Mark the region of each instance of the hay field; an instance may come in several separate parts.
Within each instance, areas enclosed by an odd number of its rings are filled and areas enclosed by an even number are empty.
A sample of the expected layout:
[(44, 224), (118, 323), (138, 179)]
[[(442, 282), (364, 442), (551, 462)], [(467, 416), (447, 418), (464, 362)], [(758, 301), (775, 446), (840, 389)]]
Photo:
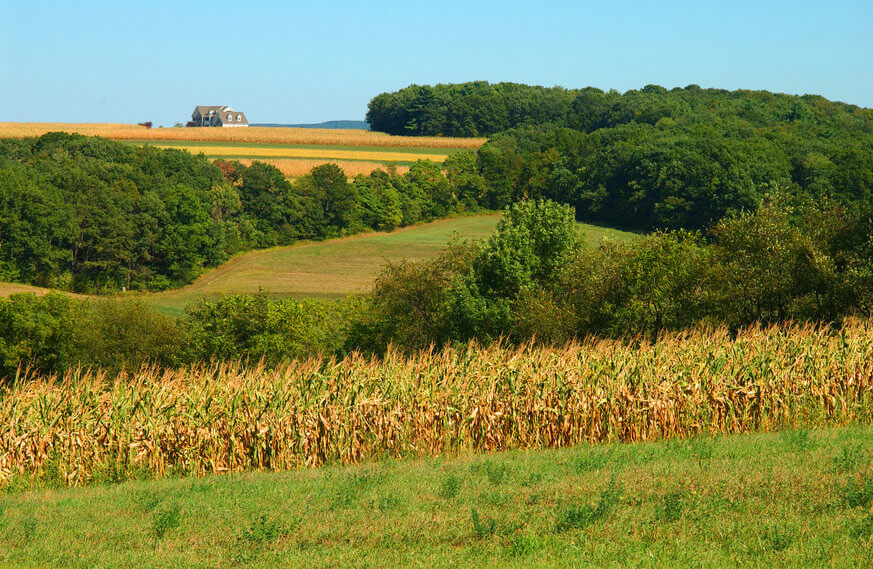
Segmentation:
[(496, 214), (452, 218), (396, 230), (392, 232), (374, 232), (334, 239), (252, 251), (238, 255), (226, 263), (203, 274), (194, 283), (179, 289), (145, 295), (144, 299), (163, 312), (176, 315), (183, 313), (184, 307), (200, 298), (226, 294), (253, 294), (262, 289), (278, 296), (336, 299), (368, 290), (385, 261), (395, 262), (433, 258), (440, 254), (455, 233), (466, 239), (475, 240), (486, 236), (492, 232), (499, 218)]
[(485, 142), (485, 138), (415, 137), (394, 136), (383, 133), (360, 130), (290, 128), (276, 127), (214, 128), (147, 128), (135, 125), (110, 123), (22, 123), (0, 122), (0, 138), (39, 136), (48, 132), (60, 131), (105, 137), (120, 140), (160, 141), (165, 140), (252, 143), (335, 145), (386, 147), (410, 147), (456, 149), (476, 149)]
[[(338, 165), (349, 178), (353, 178), (358, 175), (368, 175), (377, 170), (388, 172), (392, 166), (392, 163), (380, 162), (358, 161), (323, 159), (306, 159), (284, 158), (274, 159), (257, 159), (257, 161), (268, 163), (276, 167), (288, 178), (296, 178), (309, 173), (314, 167), (330, 162)], [(404, 174), (409, 170), (409, 166), (404, 164), (393, 165), (395, 173)], [(239, 162), (250, 166), (254, 159), (240, 159)]]
[(380, 163), (385, 162), (403, 162), (410, 163), (419, 160), (427, 159), (437, 162), (442, 162), (449, 156), (445, 154), (400, 152), (382, 149), (375, 149), (363, 147), (355, 150), (339, 149), (328, 146), (318, 148), (290, 146), (283, 148), (252, 146), (248, 145), (218, 146), (192, 146), (181, 144), (157, 144), (162, 148), (175, 148), (189, 151), (194, 154), (202, 153), (211, 158), (245, 158), (260, 159), (295, 158), (367, 161)]
[[(185, 306), (199, 298), (228, 294), (253, 294), (262, 289), (276, 296), (302, 298), (338, 299), (347, 295), (366, 292), (385, 263), (434, 258), (444, 251), (455, 234), (471, 241), (485, 237), (493, 231), (499, 219), (499, 214), (479, 214), (446, 219), (387, 232), (374, 232), (317, 242), (309, 242), (242, 253), (224, 264), (205, 273), (193, 283), (182, 288), (144, 296), (147, 301), (163, 312), (175, 315), (182, 314)], [(580, 224), (588, 243), (595, 247), (605, 239), (622, 241), (637, 238), (634, 234), (613, 229)]]

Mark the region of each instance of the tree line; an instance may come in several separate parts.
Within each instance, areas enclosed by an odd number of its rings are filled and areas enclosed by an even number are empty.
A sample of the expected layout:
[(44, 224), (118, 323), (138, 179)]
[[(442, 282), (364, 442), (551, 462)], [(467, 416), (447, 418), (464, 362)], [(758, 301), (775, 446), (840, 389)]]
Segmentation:
[(758, 323), (809, 322), (837, 324), (849, 316), (873, 316), (873, 217), (870, 210), (854, 213), (837, 204), (813, 203), (787, 207), (782, 196), (769, 196), (758, 209), (723, 219), (706, 233), (677, 231), (643, 235), (630, 243), (605, 242), (598, 247), (585, 246), (571, 207), (549, 201), (524, 201), (507, 208), (493, 235), (478, 243), (455, 241), (443, 256), (432, 260), (385, 265), (370, 293), (336, 302), (271, 298), (266, 294), (203, 299), (189, 307), (179, 320), (159, 313), (138, 299), (86, 301), (55, 293), (40, 297), (25, 293), (0, 300), (0, 377), (12, 378), (26, 367), (54, 373), (81, 364), (116, 371), (149, 363), (171, 367), (201, 361), (265, 360), (268, 366), (287, 359), (323, 354), (342, 356), (354, 350), (379, 357), (391, 348), (410, 351), (473, 340), (559, 343), (592, 336), (630, 339), (653, 338), (663, 331), (698, 326), (726, 326), (733, 330)]
[(160, 290), (189, 283), (205, 268), (218, 265), (236, 253), (250, 249), (289, 244), (301, 239), (321, 239), (372, 229), (388, 230), (478, 207), (473, 197), (456, 188), (438, 165), (425, 161), (414, 164), (406, 174), (378, 172), (349, 181), (338, 165), (325, 164), (296, 180), (288, 181), (277, 168), (257, 161), (248, 167), (236, 161), (212, 163), (203, 156), (172, 149), (163, 150), (147, 146), (137, 147), (101, 138), (50, 132), (42, 137), (0, 140), (0, 280), (21, 282), (79, 292), (130, 290)]
[(869, 201), (873, 190), (873, 111), (811, 95), (792, 96), (759, 91), (729, 91), (691, 86), (669, 90), (652, 85), (623, 94), (591, 88), (572, 90), (479, 82), (454, 85), (416, 86), (377, 96), (371, 101), (368, 119), (374, 129), (393, 133), (454, 136), (487, 135), (491, 137), (476, 153), (475, 173), (481, 177), (477, 202), (496, 210), (523, 199), (549, 199), (573, 206), (580, 220), (647, 231), (657, 229), (703, 229), (726, 215), (754, 209), (768, 192), (777, 191), (820, 199), (834, 199), (854, 208)]

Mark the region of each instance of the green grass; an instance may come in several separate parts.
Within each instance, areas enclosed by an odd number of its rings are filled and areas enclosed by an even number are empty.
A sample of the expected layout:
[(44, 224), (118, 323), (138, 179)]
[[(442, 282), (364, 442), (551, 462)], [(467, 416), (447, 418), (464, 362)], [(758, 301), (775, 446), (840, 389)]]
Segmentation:
[[(249, 252), (238, 256), (221, 266), (206, 273), (188, 287), (144, 297), (165, 313), (181, 314), (185, 306), (200, 297), (224, 294), (251, 294), (263, 289), (274, 295), (286, 297), (335, 299), (368, 290), (380, 269), (387, 261), (398, 262), (407, 259), (415, 260), (433, 258), (440, 254), (455, 234), (465, 239), (474, 240), (485, 237), (493, 231), (499, 218), (496, 214), (457, 217), (402, 229), (387, 233), (368, 233), (349, 237)], [(583, 225), (588, 243), (596, 244), (607, 238), (622, 240), (632, 239), (634, 234), (606, 228)]]
[(348, 467), (333, 466), (293, 472), (131, 482), (82, 488), (11, 490), (0, 496), (0, 565), (11, 567), (61, 566), (70, 567), (535, 567), (871, 567), (873, 560), (873, 427), (859, 427), (631, 444), (398, 461), (391, 460)]

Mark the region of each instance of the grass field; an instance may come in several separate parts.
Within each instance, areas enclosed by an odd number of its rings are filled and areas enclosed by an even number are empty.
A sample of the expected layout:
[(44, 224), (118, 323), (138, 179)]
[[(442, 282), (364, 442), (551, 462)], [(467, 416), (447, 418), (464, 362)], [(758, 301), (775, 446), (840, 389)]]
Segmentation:
[(699, 438), (675, 441), (447, 457), (413, 461), (386, 461), (347, 467), (332, 466), (286, 473), (259, 473), (133, 482), (84, 488), (13, 491), (0, 496), (0, 563), (5, 567), (280, 567), (679, 567), (855, 568), (873, 566), (873, 428), (852, 428)]
[[(464, 239), (477, 240), (493, 232), (500, 214), (481, 214), (451, 218), (388, 232), (375, 232), (317, 242), (312, 242), (248, 252), (235, 257), (227, 263), (205, 273), (193, 283), (183, 288), (155, 294), (143, 294), (142, 297), (164, 312), (176, 315), (182, 314), (184, 307), (198, 298), (223, 294), (250, 294), (263, 289), (276, 296), (304, 297), (334, 299), (367, 291), (384, 263), (433, 258), (440, 254), (455, 234)], [(608, 228), (580, 224), (589, 243), (596, 245), (604, 239), (625, 240), (634, 238), (634, 234)], [(14, 283), (0, 283), (0, 296), (18, 292), (44, 293), (47, 289)]]
[[(165, 312), (180, 314), (185, 305), (200, 297), (231, 293), (256, 293), (260, 288), (281, 296), (337, 299), (351, 293), (360, 293), (367, 290), (385, 262), (434, 258), (442, 251), (455, 234), (465, 239), (475, 240), (486, 236), (492, 232), (499, 218), (497, 214), (458, 217), (402, 229), (387, 233), (369, 233), (343, 238), (250, 252), (237, 256), (229, 262), (204, 274), (192, 284), (181, 289), (147, 296), (148, 300)], [(606, 228), (583, 225), (589, 242), (596, 245), (605, 238), (620, 240), (633, 238), (633, 234)]]

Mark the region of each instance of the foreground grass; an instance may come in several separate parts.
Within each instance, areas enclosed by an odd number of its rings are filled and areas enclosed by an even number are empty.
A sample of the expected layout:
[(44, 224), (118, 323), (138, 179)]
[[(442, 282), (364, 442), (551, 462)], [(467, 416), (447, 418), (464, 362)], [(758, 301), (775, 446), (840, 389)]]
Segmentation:
[(263, 473), (133, 482), (84, 488), (19, 490), (0, 495), (0, 564), (11, 567), (63, 566), (68, 567), (390, 567), (869, 567), (873, 562), (873, 465), (873, 428), (852, 428), (689, 439), (654, 443), (623, 444), (406, 461), (386, 461), (348, 467), (333, 466), (285, 473)]

